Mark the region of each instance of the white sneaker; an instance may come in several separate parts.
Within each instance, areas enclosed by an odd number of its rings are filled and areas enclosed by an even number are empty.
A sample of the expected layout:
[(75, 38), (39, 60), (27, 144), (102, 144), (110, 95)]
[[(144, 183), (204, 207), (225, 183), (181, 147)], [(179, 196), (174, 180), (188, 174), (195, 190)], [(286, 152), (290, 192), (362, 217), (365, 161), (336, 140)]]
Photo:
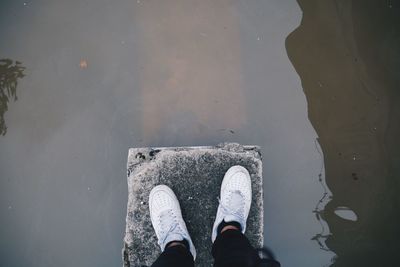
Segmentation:
[(167, 244), (172, 241), (181, 241), (185, 239), (189, 244), (189, 249), (194, 259), (196, 258), (196, 251), (182, 216), (180, 206), (177, 198), (172, 190), (167, 185), (158, 185), (151, 190), (149, 198), (150, 217), (160, 246), (162, 251), (164, 251)]
[(245, 231), (247, 218), (250, 210), (252, 194), (250, 173), (242, 166), (237, 165), (230, 168), (226, 173), (222, 182), (218, 209), (212, 232), (212, 242), (214, 242), (217, 236), (217, 231), (218, 227), (222, 221), (228, 222), (237, 221), (241, 226), (243, 234)]

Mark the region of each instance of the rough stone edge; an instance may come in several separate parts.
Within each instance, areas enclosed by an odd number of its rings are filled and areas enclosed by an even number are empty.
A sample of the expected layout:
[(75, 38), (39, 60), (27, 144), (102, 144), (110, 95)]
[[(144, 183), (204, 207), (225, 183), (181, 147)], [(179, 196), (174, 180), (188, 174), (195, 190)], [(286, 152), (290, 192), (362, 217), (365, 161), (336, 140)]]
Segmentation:
[[(264, 203), (263, 181), (262, 172), (263, 168), (262, 161), (261, 147), (256, 145), (242, 145), (238, 143), (221, 143), (215, 146), (206, 146), (160, 147), (153, 147), (131, 148), (128, 150), (127, 167), (128, 196), (132, 193), (131, 179), (129, 179), (133, 172), (135, 166), (141, 164), (140, 160), (135, 159), (138, 153), (148, 152), (148, 154), (169, 151), (173, 153), (177, 152), (194, 150), (208, 152), (214, 152), (218, 149), (227, 151), (227, 152), (240, 154), (245, 153), (251, 153), (254, 158), (258, 163), (260, 167), (258, 169), (258, 177), (260, 177), (261, 195), (261, 207), (262, 211), (259, 217), (259, 225), (263, 227), (260, 228), (260, 234), (258, 242), (262, 248), (263, 247), (264, 237)], [(128, 213), (125, 219), (125, 234), (123, 240), (122, 256), (123, 262), (123, 267), (131, 267), (130, 264), (128, 252), (129, 248), (129, 242), (128, 238), (132, 239), (132, 234), (128, 225)], [(129, 211), (129, 206), (132, 205), (131, 201), (128, 197), (127, 209), (127, 214)]]

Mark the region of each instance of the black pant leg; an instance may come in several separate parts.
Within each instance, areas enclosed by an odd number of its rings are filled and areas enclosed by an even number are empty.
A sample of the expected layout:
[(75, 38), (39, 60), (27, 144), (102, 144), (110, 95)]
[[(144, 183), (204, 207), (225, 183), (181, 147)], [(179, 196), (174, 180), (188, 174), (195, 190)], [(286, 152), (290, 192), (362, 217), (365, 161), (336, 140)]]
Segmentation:
[(193, 257), (189, 251), (184, 247), (179, 245), (177, 246), (169, 247), (164, 250), (158, 258), (152, 265), (152, 267), (194, 267), (194, 262)]
[(220, 234), (219, 234), (214, 242), (212, 249), (212, 254), (214, 258), (214, 266), (217, 267), (255, 267), (259, 265), (260, 259), (256, 250), (252, 246), (247, 238), (240, 231), (236, 230), (227, 230)]

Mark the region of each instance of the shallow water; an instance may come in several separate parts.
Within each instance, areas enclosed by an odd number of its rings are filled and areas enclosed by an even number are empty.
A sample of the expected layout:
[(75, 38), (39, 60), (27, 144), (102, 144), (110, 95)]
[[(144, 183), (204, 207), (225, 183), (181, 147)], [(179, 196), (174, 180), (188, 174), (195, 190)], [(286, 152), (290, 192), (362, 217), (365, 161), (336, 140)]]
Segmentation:
[[(2, 226), (0, 230), (0, 257), (5, 266), (120, 266), (127, 198), (126, 161), (128, 147), (158, 146), (211, 145), (226, 141), (262, 145), (265, 206), (265, 244), (273, 249), (283, 266), (329, 266), (333, 260), (340, 266), (351, 266), (371, 251), (371, 241), (389, 240), (393, 250), (396, 245), (392, 237), (394, 225), (381, 235), (382, 225), (371, 217), (381, 211), (390, 219), (399, 202), (392, 202), (392, 196), (382, 197), (387, 187), (396, 188), (394, 167), (399, 166), (396, 141), (398, 109), (390, 88), (398, 86), (398, 79), (389, 84), (373, 79), (363, 81), (374, 88), (382, 88), (380, 112), (363, 110), (375, 107), (376, 100), (357, 89), (350, 77), (376, 74), (374, 67), (369, 69), (370, 74), (361, 74), (350, 63), (331, 51), (353, 51), (342, 43), (368, 38), (357, 53), (357, 61), (366, 56), (366, 68), (376, 61), (368, 52), (370, 40), (376, 40), (372, 32), (346, 30), (347, 20), (352, 18), (361, 30), (365, 28), (362, 10), (373, 10), (373, 6), (354, 9), (344, 4), (336, 6), (329, 2), (319, 4), (315, 1), (233, 1), (97, 1), (2, 1), (0, 5), (0, 35), (5, 42), (0, 42), (0, 57), (21, 61), (25, 77), (17, 78), (17, 102), (10, 99), (4, 112), (7, 133), (0, 137), (0, 169)], [(382, 130), (380, 139), (371, 139), (364, 129), (350, 128), (345, 133), (333, 131), (344, 121), (356, 126), (360, 116), (373, 119), (383, 125), (367, 124), (372, 127), (390, 129), (388, 138)], [(362, 101), (362, 105), (333, 107), (325, 99)], [(346, 162), (330, 158), (340, 152), (346, 160), (362, 159), (356, 170), (348, 169)], [(392, 48), (386, 56), (395, 70), (386, 81), (394, 78), (399, 60), (390, 60), (397, 51)], [(354, 211), (357, 221), (345, 220), (334, 212), (339, 207), (339, 213)], [(373, 178), (376, 173), (383, 173), (388, 183)], [(387, 37), (386, 46), (393, 47), (397, 39)], [(332, 57), (333, 65), (322, 57), (327, 53)], [(353, 247), (355, 242), (364, 242), (356, 252)], [(346, 79), (347, 67), (356, 70)], [(325, 182), (324, 160), (327, 167), (327, 186)], [(336, 34), (340, 26), (347, 34)], [(319, 21), (320, 29), (309, 27)], [(325, 91), (314, 91), (327, 86), (332, 89)], [(390, 202), (392, 210), (381, 207)], [(338, 9), (348, 16), (337, 16)], [(322, 12), (333, 13), (333, 20)], [(375, 235), (364, 234), (373, 228)], [(352, 187), (353, 181), (363, 186)], [(307, 39), (311, 35), (318, 40)]]

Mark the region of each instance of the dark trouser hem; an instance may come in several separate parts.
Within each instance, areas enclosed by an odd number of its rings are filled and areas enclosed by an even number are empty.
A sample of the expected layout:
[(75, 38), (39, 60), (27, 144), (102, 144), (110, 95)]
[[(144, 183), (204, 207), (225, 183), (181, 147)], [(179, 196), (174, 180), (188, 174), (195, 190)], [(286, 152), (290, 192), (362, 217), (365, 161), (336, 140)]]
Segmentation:
[[(212, 254), (214, 258), (214, 267), (246, 267), (269, 266), (280, 266), (278, 262), (271, 260), (267, 260), (261, 261), (256, 250), (252, 246), (246, 236), (239, 231), (229, 229), (218, 235), (212, 247)], [(151, 267), (194, 267), (194, 261), (190, 251), (183, 246), (179, 245), (167, 248), (163, 252), (154, 263)]]
[(152, 267), (194, 267), (194, 262), (192, 254), (190, 253), (188, 249), (180, 245), (176, 245), (178, 246), (169, 247), (164, 250), (158, 258), (153, 264)]
[(248, 239), (240, 231), (236, 230), (227, 230), (220, 234), (219, 234), (214, 242), (212, 249), (212, 254), (214, 258), (214, 266), (217, 267), (255, 267), (259, 265), (260, 259), (257, 252), (251, 245)]

